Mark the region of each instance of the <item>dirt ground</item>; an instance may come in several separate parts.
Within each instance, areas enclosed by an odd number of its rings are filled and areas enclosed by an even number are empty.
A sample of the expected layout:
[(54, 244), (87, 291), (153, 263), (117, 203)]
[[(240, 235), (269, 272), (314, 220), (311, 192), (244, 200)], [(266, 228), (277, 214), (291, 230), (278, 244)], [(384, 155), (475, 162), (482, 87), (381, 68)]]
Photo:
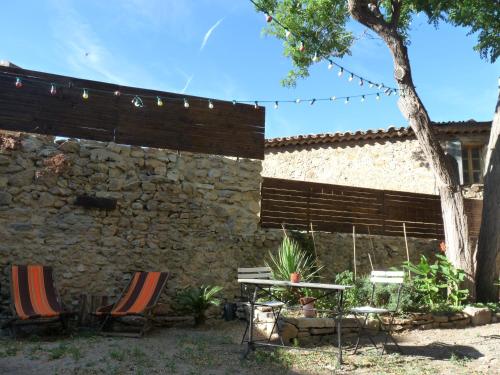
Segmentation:
[[(14, 340), (6, 336), (0, 337), (0, 374), (194, 374), (260, 374), (406, 374), (500, 374), (500, 323), (480, 327), (460, 329), (413, 331), (398, 335), (397, 339), (404, 351), (402, 355), (392, 351), (380, 357), (366, 342), (360, 354), (352, 355), (352, 350), (346, 350), (343, 365), (337, 369), (335, 359), (337, 354), (278, 349), (273, 351), (259, 350), (250, 354), (247, 359), (240, 359), (244, 348), (239, 344), (245, 323), (237, 321), (231, 322), (215, 321), (207, 327), (196, 329), (156, 329), (142, 339), (101, 337), (90, 333), (79, 333), (73, 336), (30, 336)], [(327, 343), (321, 348), (330, 351), (337, 349)]]

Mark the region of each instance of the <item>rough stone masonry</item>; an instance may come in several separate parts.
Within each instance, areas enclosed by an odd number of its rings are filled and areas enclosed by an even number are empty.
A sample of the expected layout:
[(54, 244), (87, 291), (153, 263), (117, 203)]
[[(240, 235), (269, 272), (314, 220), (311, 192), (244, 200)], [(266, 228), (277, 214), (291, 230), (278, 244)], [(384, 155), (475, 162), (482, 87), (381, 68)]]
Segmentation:
[[(261, 161), (121, 145), (94, 141), (56, 140), (52, 137), (21, 133), (1, 132), (0, 140), (0, 316), (8, 313), (9, 289), (8, 271), (11, 264), (39, 263), (53, 266), (57, 285), (66, 304), (74, 308), (81, 294), (110, 296), (112, 301), (121, 292), (133, 270), (169, 270), (171, 274), (164, 300), (167, 304), (178, 289), (190, 285), (218, 284), (224, 287), (224, 295), (230, 299), (237, 293), (236, 270), (238, 266), (262, 266), (268, 252), (276, 250), (282, 237), (281, 230), (264, 230), (259, 228)], [(352, 266), (352, 240), (349, 235), (316, 233), (317, 254), (325, 267), (323, 275), (326, 282), (332, 281), (333, 274)], [(380, 269), (400, 264), (406, 258), (403, 238), (375, 237), (373, 254)], [(80, 207), (74, 204), (79, 195), (117, 199), (117, 207), (113, 210)], [(366, 272), (370, 268), (367, 253), (372, 248), (367, 236), (357, 238), (358, 272)], [(421, 253), (435, 252), (435, 241), (411, 239), (410, 251), (414, 260)]]

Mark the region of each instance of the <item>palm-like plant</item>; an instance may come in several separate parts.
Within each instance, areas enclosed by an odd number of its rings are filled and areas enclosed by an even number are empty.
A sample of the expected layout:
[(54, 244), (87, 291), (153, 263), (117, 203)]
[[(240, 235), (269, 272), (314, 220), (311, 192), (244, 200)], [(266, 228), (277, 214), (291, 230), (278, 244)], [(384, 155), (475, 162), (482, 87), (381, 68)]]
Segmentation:
[(304, 281), (310, 281), (319, 271), (323, 267), (318, 267), (312, 257), (303, 252), (297, 242), (292, 239), (285, 234), (285, 235), (276, 256), (269, 252), (270, 261), (265, 264), (272, 269), (273, 277), (278, 280), (289, 280), (291, 274), (295, 272), (300, 274), (301, 279)]
[(219, 286), (203, 286), (199, 287), (190, 287), (178, 292), (176, 298), (177, 306), (180, 311), (193, 314), (195, 319), (195, 324), (198, 325), (202, 324), (205, 320), (206, 316), (205, 315), (206, 310), (212, 305), (217, 306), (220, 304), (220, 299), (216, 296), (223, 288)]

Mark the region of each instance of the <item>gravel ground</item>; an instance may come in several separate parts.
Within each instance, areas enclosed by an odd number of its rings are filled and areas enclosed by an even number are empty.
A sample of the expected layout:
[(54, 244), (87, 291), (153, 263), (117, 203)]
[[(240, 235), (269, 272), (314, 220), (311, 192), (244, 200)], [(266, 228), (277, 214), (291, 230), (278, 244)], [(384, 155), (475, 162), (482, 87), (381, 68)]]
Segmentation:
[[(211, 374), (215, 375), (228, 374), (352, 374), (500, 374), (500, 324), (461, 329), (413, 331), (398, 335), (397, 339), (404, 351), (403, 355), (391, 352), (381, 357), (366, 345), (358, 355), (345, 354), (345, 363), (340, 369), (336, 368), (333, 354), (315, 353), (294, 350), (256, 351), (245, 360), (240, 359), (243, 347), (239, 345), (245, 323), (215, 321), (206, 327), (198, 329), (158, 329), (141, 339), (104, 337), (81, 333), (70, 337), (31, 336), (15, 340), (5, 337), (0, 338), (0, 374)], [(325, 349), (335, 350), (334, 346), (325, 345)]]

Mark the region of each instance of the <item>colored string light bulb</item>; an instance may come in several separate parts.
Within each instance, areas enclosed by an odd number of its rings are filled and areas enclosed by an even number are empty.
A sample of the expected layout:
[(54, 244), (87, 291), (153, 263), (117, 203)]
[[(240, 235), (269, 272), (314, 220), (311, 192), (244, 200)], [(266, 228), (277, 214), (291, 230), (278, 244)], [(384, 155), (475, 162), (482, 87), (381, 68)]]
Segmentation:
[(354, 77), (353, 73), (351, 73), (348, 79), (349, 83), (350, 82), (354, 79)]
[(87, 100), (89, 96), (88, 91), (87, 89), (83, 89), (82, 98), (86, 100), (86, 98)]
[(330, 60), (329, 59), (328, 69), (331, 70), (334, 66), (332, 61)]
[(267, 14), (265, 16), (266, 22), (268, 22), (268, 23), (272, 21), (273, 19), (271, 15)]
[(21, 88), (23, 85), (21, 79), (18, 77), (17, 76), (15, 83), (15, 87), (17, 88)]
[(303, 42), (300, 42), (299, 49), (300, 52), (304, 52), (305, 50), (305, 46)]
[(344, 70), (341, 66), (338, 72), (338, 76), (341, 77), (343, 75), (344, 71)]
[(186, 109), (190, 107), (188, 106), (190, 106), (188, 101), (185, 97), (184, 102), (184, 108), (186, 108)]
[(212, 101), (210, 99), (208, 102), (208, 107), (209, 109), (213, 109), (214, 107), (214, 105)]
[(157, 97), (157, 105), (158, 107), (162, 107), (164, 103), (163, 102), (162, 98), (158, 96)]
[(50, 94), (53, 95), (55, 95), (57, 92), (57, 90), (54, 84), (51, 84), (50, 90)]

